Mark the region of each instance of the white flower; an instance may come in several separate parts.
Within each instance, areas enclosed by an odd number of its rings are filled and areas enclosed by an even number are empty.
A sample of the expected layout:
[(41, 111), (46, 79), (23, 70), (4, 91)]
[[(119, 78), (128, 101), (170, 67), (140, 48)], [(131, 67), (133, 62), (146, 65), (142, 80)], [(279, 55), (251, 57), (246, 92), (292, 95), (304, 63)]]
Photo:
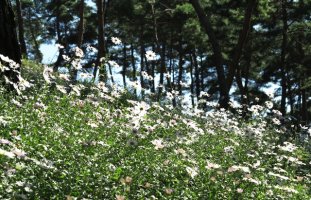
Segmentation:
[(267, 94), (266, 95), (270, 98), (274, 98), (274, 92), (273, 91), (269, 91), (265, 93)]
[(141, 74), (143, 77), (144, 78), (148, 78), (149, 75), (148, 74), (146, 71), (142, 71)]
[(277, 186), (279, 185), (273, 187), (277, 189), (278, 189), (291, 193), (300, 193), (298, 191), (292, 188), (287, 187), (283, 186)]
[(238, 193), (242, 193), (243, 191), (243, 189), (239, 188), (237, 190)]
[(70, 75), (68, 74), (59, 74), (59, 78), (67, 81), (70, 81)]
[(87, 45), (87, 50), (92, 52), (96, 52), (98, 50), (96, 48), (89, 45), (88, 47)]
[(164, 76), (168, 79), (172, 78), (170, 77), (172, 76), (168, 73), (164, 73)]
[(55, 44), (55, 46), (59, 49), (63, 49), (64, 47), (64, 46), (59, 44)]
[(149, 50), (145, 52), (147, 53), (145, 55), (148, 61), (151, 61), (156, 60), (156, 55), (153, 51)]
[(18, 101), (14, 99), (12, 99), (11, 102), (12, 103), (19, 107), (22, 107), (22, 104)]
[(156, 150), (164, 148), (166, 146), (163, 144), (163, 140), (161, 139), (156, 139), (150, 142), (154, 145), (155, 145), (155, 148)]
[(26, 156), (26, 152), (25, 152), (22, 150), (15, 148), (17, 149), (15, 149), (11, 152), (14, 153), (17, 157), (22, 158), (24, 158)]
[(71, 64), (72, 66), (75, 70), (79, 70), (82, 69), (82, 65), (81, 64), (80, 59), (76, 59), (72, 60)]
[(217, 169), (221, 167), (220, 165), (213, 163), (212, 163), (208, 161), (207, 162), (207, 166), (204, 168), (209, 169)]
[(85, 55), (84, 54), (83, 50), (78, 47), (74, 47), (76, 48), (73, 48), (74, 55), (79, 58), (81, 58)]
[(70, 58), (66, 55), (62, 55), (62, 57), (65, 61), (69, 62), (67, 61), (70, 61)]
[(209, 97), (210, 96), (207, 92), (201, 91), (199, 96), (200, 98), (205, 97)]
[(138, 81), (132, 81), (134, 82), (129, 82), (129, 83), (132, 87), (136, 89), (140, 89), (141, 87), (140, 82)]
[(8, 57), (1, 54), (0, 55), (0, 60), (1, 60), (7, 63), (14, 62), (13, 60), (12, 60)]
[(3, 155), (8, 157), (9, 158), (14, 158), (15, 156), (15, 154), (11, 152), (9, 152), (0, 148), (0, 155)]
[(109, 62), (107, 63), (113, 67), (121, 67), (114, 61), (107, 61)]
[(197, 167), (193, 168), (189, 167), (186, 167), (187, 174), (188, 173), (191, 177), (192, 178), (193, 178), (198, 175), (198, 168)]
[(252, 165), (253, 168), (258, 168), (260, 165), (261, 163), (258, 159), (257, 162)]
[(174, 99), (174, 97), (172, 93), (168, 92), (167, 93), (167, 98), (170, 100)]
[(31, 84), (19, 75), (18, 74), (19, 83), (19, 87), (26, 88), (28, 88), (32, 86), (32, 84)]
[(284, 142), (284, 144), (283, 142), (284, 146), (279, 146), (278, 144), (279, 149), (283, 151), (292, 152), (298, 148), (293, 144), (289, 142)]
[(265, 104), (268, 109), (272, 109), (273, 105), (273, 102), (269, 101), (266, 101)]
[(275, 125), (280, 125), (281, 124), (280, 120), (276, 119), (278, 118), (273, 118), (272, 121)]
[(103, 63), (104, 62), (106, 58), (105, 57), (101, 57), (100, 59), (100, 63)]
[(228, 172), (234, 172), (240, 170), (246, 173), (250, 173), (250, 169), (248, 167), (242, 166), (238, 166), (234, 165), (228, 168)]
[(57, 90), (58, 90), (63, 93), (66, 94), (67, 94), (67, 91), (65, 87), (61, 85), (56, 85)]
[(117, 45), (121, 44), (121, 40), (120, 39), (116, 37), (112, 37), (111, 40), (115, 45)]

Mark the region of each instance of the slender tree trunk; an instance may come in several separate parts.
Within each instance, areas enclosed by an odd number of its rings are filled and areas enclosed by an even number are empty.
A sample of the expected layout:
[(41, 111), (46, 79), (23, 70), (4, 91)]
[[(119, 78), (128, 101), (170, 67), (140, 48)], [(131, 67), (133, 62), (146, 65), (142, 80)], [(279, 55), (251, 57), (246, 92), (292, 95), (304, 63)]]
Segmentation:
[[(84, 26), (84, 0), (80, 0), (79, 9), (79, 16), (80, 20), (77, 28), (77, 45), (80, 49), (83, 43)], [(73, 82), (75, 83), (77, 80), (78, 74), (78, 70), (74, 69), (73, 74)], [(94, 75), (94, 79), (96, 78)]]
[(222, 55), (221, 48), (215, 34), (214, 30), (212, 29), (212, 25), (210, 21), (211, 21), (209, 16), (205, 14), (205, 13), (198, 0), (189, 0), (196, 12), (199, 19), (199, 21), (202, 27), (203, 27), (209, 38), (213, 51), (214, 62), (216, 66), (220, 96), (219, 101), (220, 107), (226, 108), (228, 107), (229, 99), (229, 95), (226, 80), (224, 69), (224, 64)]
[(281, 57), (280, 63), (281, 73), (281, 85), (282, 89), (281, 102), (281, 108), (280, 110), (284, 117), (286, 113), (286, 105), (287, 89), (286, 78), (287, 80), (286, 73), (286, 60), (285, 60), (287, 52), (287, 48), (288, 38), (287, 33), (288, 29), (287, 18), (287, 0), (282, 0), (282, 20), (283, 24), (282, 37)]
[[(6, 0), (0, 0), (0, 54), (1, 54), (10, 58), (10, 59), (15, 61), (16, 63), (21, 64), (21, 54), (16, 31), (15, 27), (14, 15), (10, 1)], [(8, 77), (12, 82), (17, 83), (18, 81), (18, 72), (13, 70), (9, 70), (4, 73), (4, 75)], [(13, 87), (9, 88), (13, 90)], [(19, 70), (21, 69), (16, 69)]]
[(40, 46), (37, 40), (35, 35), (35, 31), (32, 23), (30, 22), (32, 21), (31, 16), (31, 10), (30, 6), (27, 10), (27, 17), (28, 21), (27, 25), (29, 29), (31, 37), (32, 42), (34, 43), (35, 59), (36, 60), (40, 62), (42, 61), (43, 57), (41, 52), (39, 48), (40, 48)]
[(179, 55), (178, 68), (178, 89), (180, 96), (182, 93), (182, 88), (181, 84), (183, 75), (183, 65), (184, 63), (183, 58), (184, 54), (183, 56), (182, 42), (180, 37), (178, 51)]
[(302, 123), (306, 125), (308, 120), (308, 115), (307, 102), (306, 89), (301, 89), (301, 98), (302, 102), (301, 107), (301, 117)]
[[(246, 51), (247, 53), (245, 55), (246, 63), (246, 67), (244, 73), (244, 79), (245, 77), (244, 86), (244, 95), (247, 97), (245, 98), (242, 97), (241, 102), (243, 104), (249, 105), (249, 92), (248, 87), (250, 71), (251, 67), (252, 57), (252, 48), (251, 39), (249, 39)], [(246, 112), (246, 106), (244, 112)]]
[[(151, 91), (154, 95), (155, 93), (155, 71), (156, 61), (151, 61), (151, 70), (150, 74), (153, 78), (153, 79), (149, 81), (151, 87)], [(153, 48), (152, 46), (153, 51), (155, 51), (155, 47), (153, 44)]]
[[(203, 64), (203, 54), (201, 54), (200, 57), (200, 66), (201, 66), (199, 70), (200, 75), (200, 79), (199, 77), (201, 87), (200, 91), (204, 91), (204, 82), (205, 78)], [(208, 71), (208, 69), (205, 70)]]
[(21, 53), (26, 59), (27, 57), (27, 51), (26, 44), (24, 36), (24, 22), (22, 14), (22, 5), (20, 0), (16, 0), (17, 13), (18, 25), (18, 31), (19, 41), (21, 49)]
[(127, 54), (126, 43), (124, 43), (123, 50), (123, 68), (122, 72), (123, 80), (123, 85), (125, 89), (126, 87), (126, 72), (128, 65), (127, 58)]
[[(99, 66), (101, 66), (100, 59), (105, 56), (105, 41), (104, 36), (105, 32), (104, 28), (105, 24), (104, 18), (105, 20), (105, 10), (106, 12), (105, 0), (96, 0), (97, 10), (97, 15), (98, 33), (98, 51), (96, 63), (93, 74), (94, 76), (95, 77), (96, 77)], [(103, 76), (105, 81), (106, 79), (106, 71), (103, 65)]]
[(166, 71), (166, 61), (165, 63), (166, 59), (165, 54), (166, 50), (166, 46), (165, 42), (162, 42), (161, 54), (160, 69), (160, 78), (158, 90), (158, 97), (157, 99), (159, 102), (162, 94), (162, 92), (164, 85), (164, 74)]
[[(145, 70), (149, 76), (151, 73), (151, 69), (150, 71), (149, 63), (145, 55), (144, 56)], [(151, 81), (147, 80), (146, 83), (147, 81), (147, 85), (145, 85), (146, 89), (148, 89), (148, 91), (151, 87)]]
[(143, 99), (144, 97), (144, 87), (145, 89), (144, 79), (142, 75), (142, 73), (145, 69), (144, 68), (144, 62), (145, 52), (145, 48), (142, 40), (143, 36), (143, 28), (144, 28), (142, 24), (141, 31), (141, 35), (140, 39), (141, 37), (140, 48), (140, 76), (141, 90), (141, 94)]
[(195, 73), (194, 71), (195, 77), (195, 83), (196, 93), (197, 101), (199, 100), (200, 90), (200, 81), (199, 72), (199, 68), (197, 60), (196, 52), (195, 51), (197, 50), (194, 50), (192, 54), (192, 56), (194, 67)]
[(111, 80), (111, 83), (114, 84), (114, 80), (112, 72), (112, 68), (110, 64), (108, 62), (108, 68)]
[(300, 124), (302, 123), (302, 111), (303, 113), (302, 108), (302, 91), (301, 93), (302, 87), (302, 82), (303, 81), (299, 80), (298, 87), (298, 92), (297, 105), (297, 109), (299, 113), (297, 116), (297, 118)]
[[(133, 68), (132, 77), (132, 81), (137, 81), (136, 72), (136, 62), (134, 52), (135, 54), (134, 49), (134, 47), (132, 43), (131, 46), (131, 63)], [(136, 97), (136, 95), (137, 91), (135, 88), (134, 93)]]
[[(245, 12), (243, 27), (240, 33), (237, 45), (234, 51), (234, 56), (229, 68), (227, 79), (225, 78), (223, 66), (223, 60), (220, 47), (213, 30), (210, 21), (209, 16), (205, 14), (198, 1), (199, 0), (189, 0), (193, 6), (199, 18), (200, 23), (205, 30), (209, 37), (213, 49), (215, 60), (217, 72), (218, 79), (218, 83), (221, 97), (220, 102), (221, 107), (227, 107), (229, 99), (229, 93), (233, 80), (236, 70), (238, 64), (241, 56), (243, 47), (248, 34), (251, 22), (251, 18), (253, 11), (257, 4), (257, 0), (249, 0)], [(208, 93), (212, 95), (218, 90), (215, 84), (209, 89)], [(224, 104), (225, 106), (221, 105)]]
[[(56, 29), (57, 39), (57, 43), (61, 45), (66, 46), (63, 43), (61, 34), (60, 23), (60, 11), (59, 9), (60, 5), (58, 4), (56, 8), (56, 19), (55, 23)], [(63, 56), (65, 52), (65, 49), (63, 48), (59, 48), (59, 52), (58, 57), (55, 63), (54, 62), (53, 71), (55, 71), (56, 72), (63, 61)]]
[(232, 60), (229, 66), (229, 70), (227, 78), (227, 82), (228, 92), (230, 92), (230, 89), (232, 85), (234, 76), (237, 70), (240, 59), (242, 55), (243, 48), (246, 41), (249, 33), (250, 31), (252, 14), (257, 4), (257, 1), (259, 0), (248, 0), (247, 6), (245, 11), (244, 18), (243, 27), (240, 32), (237, 45), (236, 46), (234, 49), (234, 55)]
[(292, 90), (291, 81), (289, 77), (289, 75), (287, 72), (287, 81), (288, 97), (290, 105), (290, 115), (293, 116), (294, 114), (294, 103), (293, 94)]
[(77, 45), (80, 49), (83, 43), (84, 26), (85, 22), (84, 17), (84, 4), (85, 4), (84, 0), (80, 0), (79, 9), (79, 16), (80, 20), (78, 25), (77, 38)]
[(189, 55), (190, 61), (190, 79), (191, 83), (190, 85), (191, 99), (192, 107), (194, 107), (194, 84), (193, 75), (193, 71), (194, 59), (192, 55), (192, 54)]

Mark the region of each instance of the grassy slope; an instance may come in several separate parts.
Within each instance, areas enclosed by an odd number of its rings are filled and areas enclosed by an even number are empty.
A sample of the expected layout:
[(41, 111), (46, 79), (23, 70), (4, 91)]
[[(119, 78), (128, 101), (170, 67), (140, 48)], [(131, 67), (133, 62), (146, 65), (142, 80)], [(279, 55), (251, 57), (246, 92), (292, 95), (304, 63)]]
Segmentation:
[[(43, 84), (40, 67), (28, 63), (32, 70), (25, 69), (24, 73), (28, 80), (35, 79), (36, 85), (26, 93), (27, 100), (7, 94), (2, 94), (0, 98), (0, 115), (4, 121), (0, 125), (0, 149), (5, 151), (0, 152), (0, 199), (74, 199), (74, 197), (92, 199), (170, 199), (310, 199), (310, 156), (304, 148), (299, 147), (292, 152), (286, 151), (284, 143), (279, 140), (281, 134), (276, 131), (279, 127), (266, 123), (267, 119), (259, 116), (246, 122), (226, 112), (215, 111), (206, 117), (199, 116), (193, 117), (183, 115), (176, 111), (154, 105), (150, 107), (143, 103), (127, 102), (123, 94), (117, 98), (117, 93), (108, 93), (103, 99), (96, 96), (80, 97), (68, 96)], [(13, 158), (3, 152), (13, 152), (15, 148), (23, 151), (16, 151)], [(17, 106), (11, 102), (13, 97), (23, 105)], [(98, 89), (93, 89), (89, 93), (99, 93)], [(5, 144), (4, 139), (8, 140), (12, 144)]]

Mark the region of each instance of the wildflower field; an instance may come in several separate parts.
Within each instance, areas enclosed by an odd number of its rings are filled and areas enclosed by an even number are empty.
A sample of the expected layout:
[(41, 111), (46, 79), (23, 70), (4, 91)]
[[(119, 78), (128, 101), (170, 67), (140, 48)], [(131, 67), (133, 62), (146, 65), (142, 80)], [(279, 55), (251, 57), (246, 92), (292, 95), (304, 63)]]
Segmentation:
[(181, 105), (173, 107), (169, 98), (162, 102), (145, 101), (130, 94), (130, 92), (113, 85), (82, 83), (71, 85), (66, 80), (66, 74), (53, 73), (51, 69), (24, 60), (22, 75), (25, 79), (20, 78), (20, 83), (16, 88), (21, 94), (9, 93), (5, 88), (1, 88), (0, 103), (0, 199), (153, 199), (311, 199), (310, 128), (289, 123), (284, 125), (280, 112), (273, 109), (272, 100), (262, 105), (254, 105), (247, 110), (247, 117), (242, 117), (243, 109), (231, 104), (235, 112), (219, 109), (212, 103), (206, 104), (211, 108), (209, 112)]

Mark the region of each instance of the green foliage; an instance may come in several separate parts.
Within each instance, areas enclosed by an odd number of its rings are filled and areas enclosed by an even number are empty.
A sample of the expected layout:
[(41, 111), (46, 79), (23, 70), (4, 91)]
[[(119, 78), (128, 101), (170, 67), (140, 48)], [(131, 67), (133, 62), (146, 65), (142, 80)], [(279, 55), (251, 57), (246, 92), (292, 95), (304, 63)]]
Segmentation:
[[(169, 106), (162, 107), (155, 103), (149, 105), (142, 101), (133, 101), (128, 93), (113, 87), (108, 91), (102, 92), (99, 86), (86, 85), (88, 93), (79, 97), (75, 93), (65, 94), (43, 83), (41, 88), (34, 87), (24, 92), (23, 96), (17, 96), (1, 93), (0, 98), (0, 171), (1, 180), (0, 187), (0, 199), (73, 199), (77, 198), (100, 199), (112, 199), (125, 197), (127, 199), (146, 199), (150, 198), (167, 199), (272, 199), (276, 198), (289, 199), (309, 199), (311, 195), (308, 185), (310, 185), (310, 144), (308, 140), (301, 141), (293, 127), (285, 128), (278, 125), (278, 114), (272, 111), (270, 106), (264, 107), (257, 105), (251, 107), (247, 120), (224, 110), (215, 110), (205, 114), (198, 110), (181, 113), (182, 109), (174, 109)], [(41, 82), (42, 67), (25, 60), (23, 76), (28, 78), (37, 73), (37, 82)], [(294, 135), (298, 136), (293, 139), (282, 137), (287, 134)]]

